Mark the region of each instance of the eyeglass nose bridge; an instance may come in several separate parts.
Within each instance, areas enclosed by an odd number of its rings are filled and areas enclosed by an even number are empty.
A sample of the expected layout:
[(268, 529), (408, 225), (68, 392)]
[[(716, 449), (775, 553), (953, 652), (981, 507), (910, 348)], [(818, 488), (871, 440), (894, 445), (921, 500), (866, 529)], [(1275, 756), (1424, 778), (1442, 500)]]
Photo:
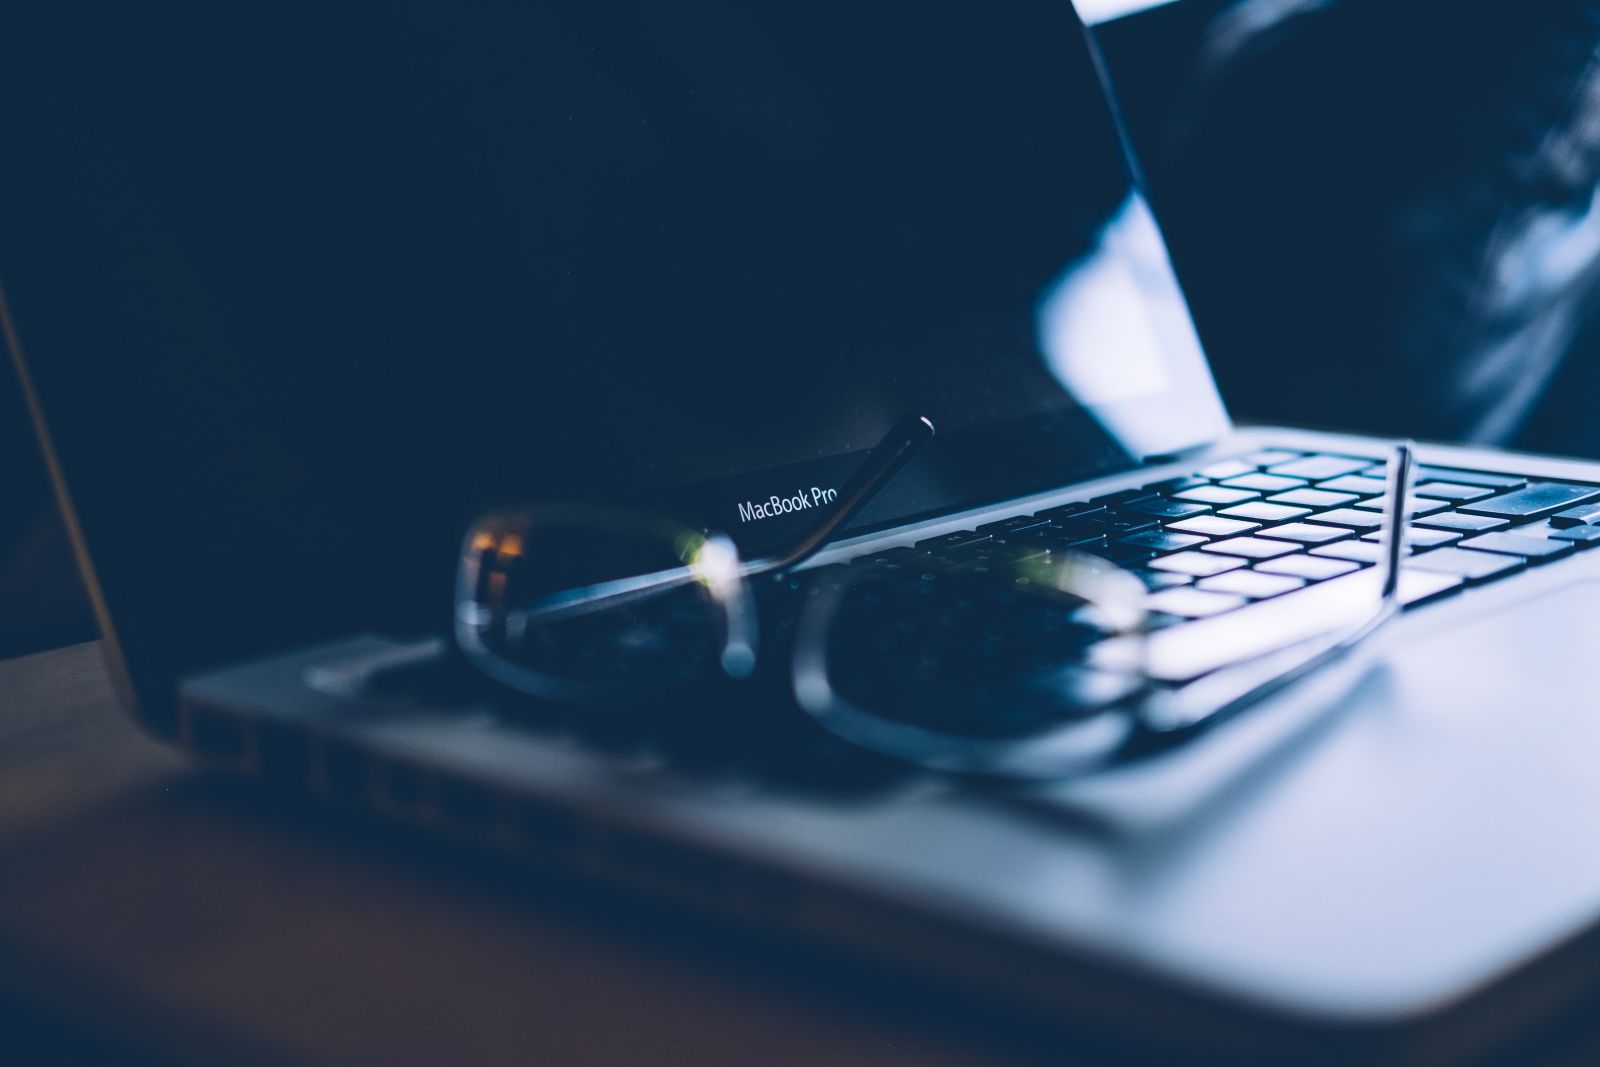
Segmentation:
[[(702, 534), (660, 517), (555, 503), (482, 515), (464, 537), (458, 563), (454, 625), (457, 644), (469, 662), (496, 681), (527, 696), (578, 706), (639, 703), (651, 700), (655, 679), (681, 684), (705, 661), (691, 649), (707, 650), (712, 669), (736, 678), (753, 673), (758, 642), (757, 616), (738, 550), (726, 536)], [(622, 657), (610, 673), (603, 668), (608, 655)], [(568, 663), (559, 660), (564, 647), (577, 654)], [(681, 641), (679, 662), (673, 663), (673, 640)]]

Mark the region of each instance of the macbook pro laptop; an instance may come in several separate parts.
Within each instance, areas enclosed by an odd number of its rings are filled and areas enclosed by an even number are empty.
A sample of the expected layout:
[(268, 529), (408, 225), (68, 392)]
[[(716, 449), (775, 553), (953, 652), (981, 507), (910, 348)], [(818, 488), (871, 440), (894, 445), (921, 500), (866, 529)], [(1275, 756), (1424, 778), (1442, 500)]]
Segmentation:
[(972, 568), (1069, 549), (1109, 562), (1147, 586), (1170, 685), (1348, 613), (1375, 588), (1387, 440), (1232, 424), (1218, 395), (1083, 26), (1064, 0), (780, 5), (739, 2), (358, 5), (318, 3), (51, 4), (11, 16), (4, 44), (0, 243), (6, 327), (129, 710), (149, 731), (211, 765), (880, 960), (991, 1001), (1151, 1047), (1243, 1056), (1379, 1054), (1421, 1063), (1493, 1049), (1588, 991), (1600, 898), (1600, 721), (1593, 709), (1600, 464), (1441, 446), (1420, 448), (1400, 618), (1360, 652), (1156, 757), (1024, 784), (937, 773), (812, 729), (779, 687), (756, 688), (721, 732), (653, 722), (648, 736), (512, 697), (461, 668), (450, 638), (462, 531), (489, 507), (524, 500), (571, 500), (716, 530), (752, 560), (801, 538), (897, 419), (924, 415), (938, 434), (807, 566), (814, 570)]

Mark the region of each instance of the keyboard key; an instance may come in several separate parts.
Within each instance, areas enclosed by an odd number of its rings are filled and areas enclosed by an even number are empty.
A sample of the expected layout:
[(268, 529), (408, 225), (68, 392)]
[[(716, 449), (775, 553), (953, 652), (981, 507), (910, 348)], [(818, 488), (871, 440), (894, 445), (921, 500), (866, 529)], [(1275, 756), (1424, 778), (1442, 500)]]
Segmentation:
[(1181, 573), (1197, 577), (1206, 577), (1246, 566), (1246, 561), (1241, 558), (1224, 556), (1208, 555), (1195, 551), (1186, 551), (1156, 559), (1148, 565), (1152, 569)]
[(1499, 490), (1519, 489), (1527, 484), (1527, 479), (1519, 476), (1443, 468), (1424, 465), (1417, 469), (1416, 477), (1420, 481), (1437, 481), (1486, 487)]
[(1469, 584), (1477, 584), (1518, 571), (1527, 565), (1519, 557), (1448, 547), (1423, 554), (1408, 562), (1407, 567), (1459, 576)]
[(1195, 587), (1204, 591), (1222, 593), (1246, 597), (1253, 600), (1264, 599), (1284, 594), (1304, 587), (1307, 583), (1299, 578), (1240, 570), (1199, 580)]
[(1213, 616), (1244, 606), (1247, 602), (1243, 597), (1204, 592), (1189, 587), (1179, 587), (1160, 591), (1149, 596), (1146, 601), (1147, 607), (1151, 610), (1188, 618), (1199, 618)]
[(854, 557), (848, 562), (852, 565), (869, 564), (907, 560), (919, 555), (918, 551), (909, 546), (901, 546), (876, 553)]
[[(1415, 518), (1448, 510), (1450, 506), (1446, 501), (1422, 498), (1414, 495), (1407, 500), (1406, 509), (1408, 517)], [(1380, 512), (1384, 509), (1384, 498), (1381, 496), (1361, 501), (1354, 506), (1358, 509)]]
[(1214, 537), (1239, 535), (1260, 528), (1260, 523), (1211, 515), (1202, 515), (1168, 524), (1168, 529)]
[(979, 577), (987, 577), (1002, 581), (1015, 579), (1017, 575), (1015, 560), (987, 558), (979, 558), (959, 564), (951, 565), (947, 568), (950, 573), (962, 574)]
[(1588, 548), (1600, 543), (1600, 525), (1587, 525), (1567, 528), (1553, 529), (1548, 536), (1554, 539), (1563, 540), (1572, 543), (1578, 548)]
[(1302, 453), (1276, 449), (1266, 449), (1239, 457), (1241, 462), (1260, 468), (1276, 466), (1301, 458)]
[(1546, 519), (1532, 523), (1524, 524), (1506, 532), (1513, 532), (1519, 536), (1538, 538), (1549, 538), (1557, 531), (1550, 519)]
[(1179, 519), (1209, 513), (1212, 509), (1211, 505), (1199, 503), (1158, 498), (1147, 500), (1140, 500), (1117, 506), (1117, 512), (1128, 513), (1160, 519)]
[(934, 551), (952, 548), (990, 540), (990, 534), (970, 530), (953, 532), (913, 543), (915, 549), (926, 551)]
[[(1164, 681), (1184, 682), (1221, 667), (1351, 625), (1370, 617), (1378, 595), (1379, 573), (1369, 569), (1320, 582), (1287, 596), (1256, 602), (1240, 610), (1153, 634), (1145, 647), (1152, 676)], [(1401, 574), (1400, 595), (1403, 603), (1418, 603), (1459, 589), (1462, 581), (1454, 576), (1408, 569)], [(1105, 655), (1116, 656), (1117, 649), (1109, 642)]]
[(1485, 487), (1438, 481), (1430, 481), (1417, 485), (1415, 489), (1416, 496), (1450, 501), (1456, 503), (1471, 502), (1494, 494), (1494, 490)]
[(1383, 522), (1382, 516), (1373, 512), (1348, 508), (1329, 511), (1310, 516), (1306, 521), (1320, 524), (1341, 526), (1363, 531), (1379, 528)]
[(1443, 513), (1419, 518), (1415, 525), (1471, 533), (1479, 533), (1505, 528), (1510, 525), (1509, 520), (1485, 516), (1469, 515), (1458, 513)]
[(1280, 504), (1271, 504), (1258, 501), (1222, 509), (1219, 514), (1226, 517), (1263, 522), (1283, 522), (1301, 518), (1309, 514), (1309, 509), (1292, 507)]
[(1317, 557), (1305, 554), (1297, 554), (1261, 562), (1254, 567), (1256, 571), (1302, 578), (1313, 581), (1318, 581), (1340, 576), (1360, 569), (1360, 564), (1351, 561)]
[(1543, 518), (1600, 496), (1600, 488), (1556, 482), (1533, 483), (1524, 488), (1507, 494), (1463, 505), (1459, 510), (1464, 513), (1506, 518), (1515, 521)]
[(1202, 477), (1214, 480), (1228, 479), (1256, 472), (1256, 466), (1235, 460), (1227, 460), (1203, 468), (1197, 472)]
[(1077, 550), (1122, 566), (1146, 562), (1156, 558), (1157, 552), (1153, 549), (1119, 540), (1115, 542), (1094, 544), (1082, 546)]
[(1244, 536), (1225, 539), (1207, 544), (1201, 548), (1201, 551), (1261, 560), (1301, 551), (1301, 545), (1292, 542), (1271, 540), (1252, 536)]
[(1318, 489), (1299, 489), (1267, 497), (1267, 503), (1319, 509), (1338, 507), (1356, 502), (1360, 498), (1357, 494), (1334, 492)]
[(1306, 457), (1268, 468), (1268, 473), (1316, 481), (1338, 477), (1368, 468), (1374, 464), (1375, 460), (1325, 455)]
[(1107, 510), (1104, 504), (1095, 505), (1084, 502), (1073, 502), (1042, 510), (1036, 513), (1034, 517), (1057, 521), (1076, 516), (1083, 516)]
[(1147, 484), (1141, 487), (1145, 491), (1157, 494), (1163, 495), (1183, 489), (1209, 484), (1206, 479), (1190, 476), (1182, 476), (1165, 479)]
[(997, 557), (1016, 558), (1018, 549), (990, 538), (947, 547), (927, 549), (918, 549), (915, 559), (941, 560), (948, 562), (959, 562), (981, 557)]
[(1360, 496), (1368, 496), (1384, 493), (1387, 484), (1385, 479), (1359, 476), (1347, 476), (1318, 483), (1316, 488), (1330, 491), (1354, 493)]
[(1522, 557), (1537, 565), (1572, 552), (1575, 546), (1569, 541), (1512, 532), (1495, 532), (1474, 537), (1461, 542), (1459, 547)]
[[(1458, 541), (1464, 536), (1462, 532), (1434, 529), (1413, 525), (1408, 531), (1407, 540), (1412, 552), (1429, 550), (1435, 548), (1448, 546)], [(1381, 531), (1373, 531), (1363, 535), (1362, 540), (1378, 543), (1383, 536)]]
[(1114, 512), (1083, 517), (1073, 517), (1057, 524), (1070, 533), (1084, 532), (1101, 534), (1108, 537), (1116, 538), (1144, 530), (1160, 528), (1159, 520), (1145, 516)]
[(1207, 541), (1206, 537), (1157, 529), (1134, 534), (1120, 539), (1120, 543), (1138, 546), (1160, 552), (1172, 552), (1201, 545)]
[(1103, 534), (1081, 530), (1070, 531), (1054, 524), (995, 535), (995, 540), (1008, 546), (1037, 549), (1050, 552), (1096, 544), (1104, 540)]
[(918, 565), (896, 562), (886, 562), (873, 565), (873, 574), (878, 575), (893, 575), (899, 577), (910, 575), (920, 575), (935, 579), (938, 575), (935, 569), (931, 568), (925, 563), (919, 566)]
[(1255, 490), (1268, 493), (1276, 493), (1304, 487), (1307, 483), (1302, 479), (1288, 478), (1276, 475), (1260, 473), (1253, 473), (1244, 476), (1227, 479), (1220, 483), (1226, 487)]
[(1173, 498), (1183, 500), (1218, 505), (1232, 505), (1259, 498), (1261, 494), (1254, 491), (1228, 488), (1212, 485), (1205, 485), (1173, 493)]
[(1050, 520), (1040, 517), (1023, 515), (980, 525), (976, 529), (978, 533), (991, 536), (1017, 532), (1024, 530), (1048, 525)]
[(1551, 516), (1550, 521), (1552, 526), (1559, 529), (1588, 525), (1600, 525), (1600, 503), (1582, 505), (1559, 512)]
[(1087, 502), (1091, 505), (1109, 506), (1123, 502), (1138, 499), (1152, 495), (1140, 488), (1130, 488), (1106, 493), (1092, 498)]
[(1403, 568), (1398, 595), (1402, 606), (1408, 608), (1461, 591), (1467, 585), (1460, 576), (1439, 572), (1418, 571)]
[(1284, 525), (1262, 529), (1257, 536), (1274, 539), (1285, 540), (1308, 545), (1316, 545), (1330, 543), (1354, 536), (1354, 531), (1342, 527), (1318, 525), (1307, 523), (1289, 523)]
[(1139, 568), (1128, 571), (1137, 578), (1152, 592), (1167, 588), (1188, 585), (1194, 580), (1189, 575), (1168, 571), (1162, 571)]
[[(1359, 541), (1375, 546), (1381, 546), (1381, 532), (1374, 532), (1362, 535)], [(1416, 542), (1408, 540), (1407, 547), (1408, 554), (1414, 554), (1421, 551), (1430, 550)]]
[(1310, 550), (1313, 556), (1345, 560), (1363, 564), (1375, 564), (1380, 557), (1380, 547), (1374, 543), (1355, 541), (1343, 541), (1338, 543), (1316, 547)]
[[(1037, 547), (1012, 546), (991, 541), (964, 546), (935, 554), (929, 561), (946, 567), (967, 569), (979, 565), (1007, 565), (1040, 555), (1044, 550)], [(907, 563), (914, 565), (923, 557), (917, 557)]]

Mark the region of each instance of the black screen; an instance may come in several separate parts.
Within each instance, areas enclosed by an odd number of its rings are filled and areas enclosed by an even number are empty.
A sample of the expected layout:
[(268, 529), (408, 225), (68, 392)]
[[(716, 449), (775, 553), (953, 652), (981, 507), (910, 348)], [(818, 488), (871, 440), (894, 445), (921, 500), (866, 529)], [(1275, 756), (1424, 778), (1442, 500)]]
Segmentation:
[(1158, 233), (1131, 175), (1085, 39), (1067, 0), (948, 3), (357, 3), (47, 5), (8, 31), (3, 270), (11, 311), (112, 614), (126, 645), (166, 673), (357, 627), (418, 628), (443, 622), (457, 538), (476, 511), (512, 499), (584, 498), (671, 511), (760, 549), (812, 517), (752, 521), (738, 505), (838, 483), (898, 415), (929, 415), (940, 437), (862, 521), (875, 524), (1054, 486), (1208, 440), (1225, 422)]

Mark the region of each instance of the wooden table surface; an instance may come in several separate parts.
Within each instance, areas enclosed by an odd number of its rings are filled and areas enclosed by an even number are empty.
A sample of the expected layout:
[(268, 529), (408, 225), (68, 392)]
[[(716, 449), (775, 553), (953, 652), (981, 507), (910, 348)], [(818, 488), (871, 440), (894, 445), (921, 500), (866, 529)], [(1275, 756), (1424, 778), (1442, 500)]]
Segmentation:
[(64, 1041), (68, 1060), (89, 1040), (123, 1058), (204, 1062), (450, 1063), (947, 1064), (1084, 1060), (1086, 1050), (1062, 1038), (964, 1010), (956, 997), (908, 989), (897, 978), (615, 894), (325, 809), (266, 788), (204, 776), (139, 732), (117, 709), (97, 645), (89, 644), (0, 663), (0, 996), (8, 1002), (0, 1021), (37, 1020), (34, 1034)]

